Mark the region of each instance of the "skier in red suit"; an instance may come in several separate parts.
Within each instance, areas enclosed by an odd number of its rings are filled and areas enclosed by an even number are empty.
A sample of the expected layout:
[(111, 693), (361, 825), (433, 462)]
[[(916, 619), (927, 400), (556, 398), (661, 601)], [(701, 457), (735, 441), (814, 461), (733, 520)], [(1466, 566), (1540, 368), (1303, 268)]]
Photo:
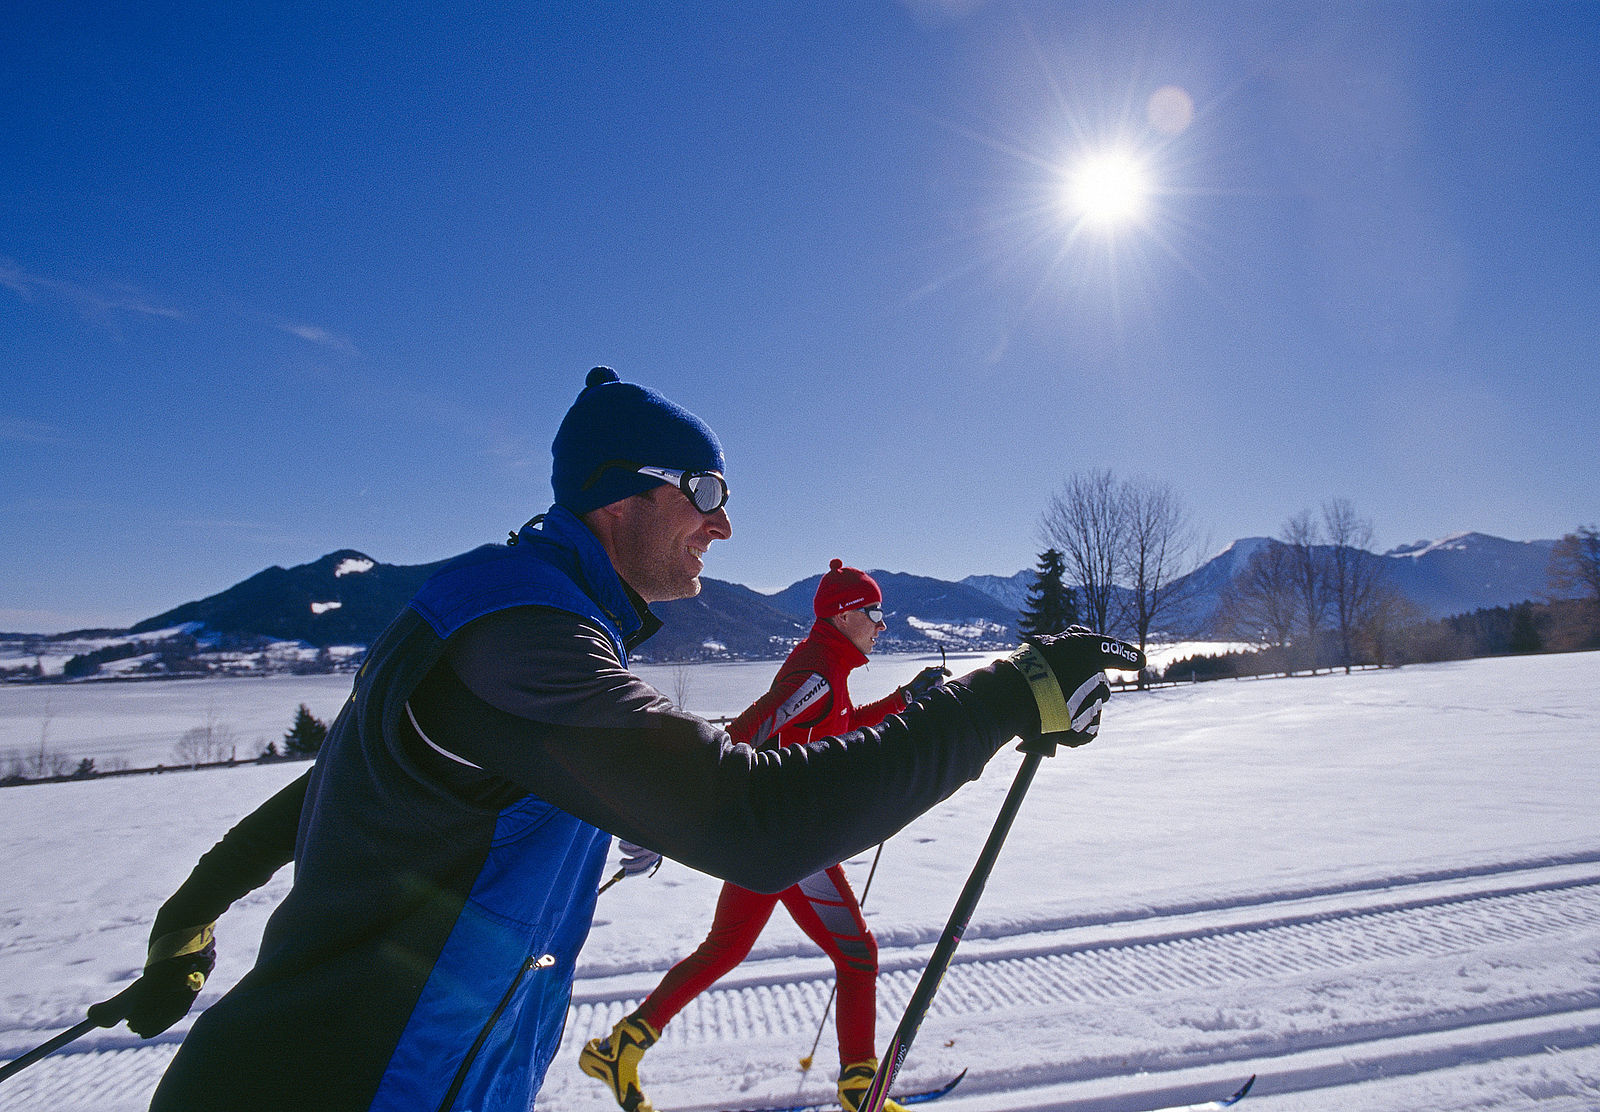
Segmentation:
[[(637, 1063), (670, 1019), (693, 999), (745, 959), (776, 906), (781, 902), (804, 932), (827, 954), (836, 968), (838, 1008), (836, 1022), (841, 1065), (839, 1095), (846, 1112), (856, 1111), (876, 1071), (875, 1029), (877, 946), (841, 866), (836, 864), (776, 894), (759, 893), (725, 882), (709, 933), (701, 945), (669, 971), (654, 992), (605, 1039), (592, 1040), (579, 1057), (584, 1071), (610, 1084), (615, 1094), (638, 1098), (627, 1112), (650, 1112), (637, 1078)], [(732, 739), (758, 749), (799, 744), (876, 725), (942, 682), (948, 672), (940, 667), (925, 668), (911, 683), (864, 707), (853, 705), (848, 688), (848, 673), (866, 663), (883, 629), (882, 591), (870, 575), (833, 559), (814, 596), (815, 625), (789, 655), (769, 689), (727, 727)], [(891, 1100), (885, 1112), (901, 1108)]]

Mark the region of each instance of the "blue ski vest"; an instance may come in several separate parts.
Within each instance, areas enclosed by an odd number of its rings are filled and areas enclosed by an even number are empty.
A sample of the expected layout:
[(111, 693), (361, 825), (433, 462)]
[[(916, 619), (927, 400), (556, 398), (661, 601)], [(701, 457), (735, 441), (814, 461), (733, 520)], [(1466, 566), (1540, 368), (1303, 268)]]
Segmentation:
[[(421, 1093), (433, 1092), (453, 1048), (461, 1062), (453, 1066), (454, 1099), (446, 1107), (477, 1110), (528, 1109), (558, 1045), (568, 1007), (576, 958), (589, 929), (611, 836), (529, 794), (497, 814), (491, 846), (387, 1066), (372, 1105), (372, 1110), (416, 1110)], [(604, 552), (586, 526), (558, 506), (538, 526), (524, 526), (515, 545), (486, 546), (456, 559), (430, 578), (410, 604), (442, 641), (478, 617), (509, 607), (532, 605), (563, 609), (598, 623), (607, 632), (622, 663), (627, 664), (626, 638), (640, 628), (641, 620)], [(476, 996), (463, 1002), (457, 988), (486, 980), (507, 985), (489, 1018), (473, 1013), (482, 1003)], [(458, 1054), (464, 1028), (478, 1032), (466, 1058)]]
[(476, 618), (517, 606), (566, 610), (603, 629), (625, 665), (627, 644), (654, 620), (628, 593), (596, 538), (579, 519), (558, 506), (520, 531), (513, 545), (485, 546), (451, 561), (434, 574), (373, 646), (308, 778), (295, 849), (295, 883), (266, 926), (255, 966), (233, 989), (199, 1016), (155, 1093), (151, 1112), (189, 1112), (196, 1108), (257, 1112), (402, 1112), (527, 1112), (557, 1049), (568, 1008), (576, 957), (588, 933), (611, 836), (502, 778), (459, 765), (427, 746), (407, 702), (443, 655), (446, 640)]

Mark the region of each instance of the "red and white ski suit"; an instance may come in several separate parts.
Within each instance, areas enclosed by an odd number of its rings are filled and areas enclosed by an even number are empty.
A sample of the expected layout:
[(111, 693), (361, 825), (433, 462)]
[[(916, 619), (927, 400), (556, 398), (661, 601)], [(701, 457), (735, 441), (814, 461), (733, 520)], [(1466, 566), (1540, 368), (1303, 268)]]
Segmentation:
[[(796, 923), (831, 958), (837, 973), (837, 1031), (841, 1063), (848, 1064), (875, 1057), (875, 990), (878, 950), (841, 866), (836, 864), (777, 894), (762, 894), (725, 882), (710, 931), (700, 946), (671, 969), (635, 1014), (660, 1030), (683, 1006), (744, 960), (779, 901), (786, 907)], [(879, 724), (886, 717), (906, 709), (900, 690), (861, 708), (851, 704), (847, 683), (848, 673), (869, 659), (828, 620), (819, 619), (786, 659), (769, 690), (728, 725), (734, 740), (759, 748), (797, 744)]]

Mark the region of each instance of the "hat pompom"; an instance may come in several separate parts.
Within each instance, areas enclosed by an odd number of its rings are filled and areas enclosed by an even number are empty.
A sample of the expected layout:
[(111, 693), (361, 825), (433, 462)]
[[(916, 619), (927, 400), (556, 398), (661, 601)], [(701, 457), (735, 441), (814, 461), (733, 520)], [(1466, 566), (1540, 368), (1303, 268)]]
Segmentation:
[(586, 377), (585, 388), (620, 381), (620, 376), (611, 368), (604, 366), (597, 366), (590, 371)]

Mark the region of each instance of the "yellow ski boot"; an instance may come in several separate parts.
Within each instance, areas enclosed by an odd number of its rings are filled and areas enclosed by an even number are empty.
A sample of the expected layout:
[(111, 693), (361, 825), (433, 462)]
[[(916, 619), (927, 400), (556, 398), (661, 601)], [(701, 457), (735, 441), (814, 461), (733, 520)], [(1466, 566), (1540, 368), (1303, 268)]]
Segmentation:
[[(838, 1084), (839, 1100), (845, 1112), (857, 1112), (866, 1096), (878, 1068), (878, 1058), (871, 1058), (842, 1066)], [(906, 1112), (904, 1106), (891, 1099), (885, 1099), (881, 1112)]]
[(630, 1016), (620, 1021), (607, 1038), (590, 1040), (579, 1054), (579, 1065), (583, 1072), (605, 1083), (624, 1112), (655, 1112), (641, 1090), (638, 1073), (638, 1066), (644, 1052), (658, 1040), (660, 1033), (647, 1022)]

